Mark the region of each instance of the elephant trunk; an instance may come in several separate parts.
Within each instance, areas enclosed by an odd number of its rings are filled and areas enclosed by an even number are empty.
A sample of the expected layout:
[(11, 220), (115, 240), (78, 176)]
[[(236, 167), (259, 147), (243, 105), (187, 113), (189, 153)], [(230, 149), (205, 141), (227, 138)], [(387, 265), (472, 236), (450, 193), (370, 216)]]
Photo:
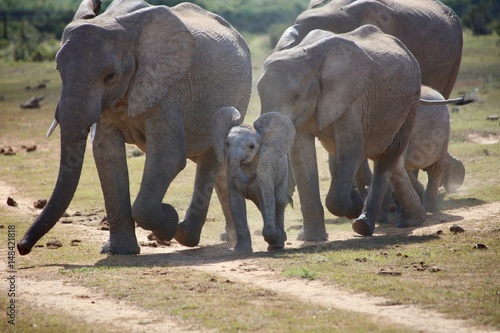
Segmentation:
[(21, 255), (25, 255), (29, 253), (36, 242), (50, 230), (62, 216), (68, 207), (72, 199), (78, 185), (82, 169), (88, 135), (90, 126), (82, 129), (82, 122), (74, 119), (70, 121), (61, 121), (61, 147), (60, 166), (57, 181), (52, 194), (46, 206), (28, 230), (21, 241), (17, 245), (18, 250)]
[(253, 183), (257, 176), (254, 172), (249, 176), (243, 173), (242, 169), (241, 168), (241, 159), (237, 157), (229, 157), (228, 168), (228, 173), (229, 173), (231, 177), (235, 178), (242, 183), (246, 185), (249, 185)]

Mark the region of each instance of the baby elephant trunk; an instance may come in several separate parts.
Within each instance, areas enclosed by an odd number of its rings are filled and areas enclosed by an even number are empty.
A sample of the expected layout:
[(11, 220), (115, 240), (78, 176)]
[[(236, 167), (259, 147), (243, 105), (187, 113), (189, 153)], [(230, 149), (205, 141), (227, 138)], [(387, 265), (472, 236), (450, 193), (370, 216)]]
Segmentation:
[(229, 160), (228, 171), (231, 176), (235, 178), (242, 183), (246, 185), (249, 185), (253, 183), (257, 176), (256, 173), (252, 173), (249, 177), (242, 171), (241, 166), (241, 159), (236, 157), (230, 157)]

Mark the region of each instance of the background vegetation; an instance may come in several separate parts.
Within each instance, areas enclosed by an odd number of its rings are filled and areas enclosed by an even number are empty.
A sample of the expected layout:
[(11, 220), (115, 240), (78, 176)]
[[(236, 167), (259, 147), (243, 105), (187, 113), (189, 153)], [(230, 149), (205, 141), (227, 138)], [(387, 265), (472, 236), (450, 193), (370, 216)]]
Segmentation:
[[(0, 18), (5, 23), (0, 25), (0, 57), (16, 61), (29, 60), (39, 61), (53, 59), (59, 45), (58, 41), (65, 26), (72, 18), (80, 3), (80, 0), (36, 0), (26, 1), (4, 0), (0, 4)], [(286, 27), (293, 23), (297, 15), (307, 7), (309, 0), (221, 0), (217, 1), (203, 0), (190, 1), (209, 10), (220, 14), (244, 34), (270, 34), (269, 42), (274, 43)], [(464, 27), (479, 35), (490, 34), (494, 31), (500, 32), (500, 2), (496, 0), (447, 0), (442, 1), (452, 8), (460, 16)], [(146, 2), (156, 5), (160, 4), (173, 6), (183, 1), (167, 0), (150, 0)], [(103, 0), (102, 11), (110, 4), (112, 0)]]

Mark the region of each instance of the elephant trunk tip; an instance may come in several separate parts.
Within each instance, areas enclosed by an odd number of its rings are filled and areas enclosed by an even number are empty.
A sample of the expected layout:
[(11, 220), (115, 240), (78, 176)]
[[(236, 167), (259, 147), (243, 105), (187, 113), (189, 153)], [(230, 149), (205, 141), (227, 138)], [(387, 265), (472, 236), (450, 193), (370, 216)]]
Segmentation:
[(28, 244), (28, 242), (27, 241), (23, 239), (22, 241), (17, 244), (17, 247), (19, 254), (23, 256), (28, 254), (31, 252), (32, 248), (32, 246)]

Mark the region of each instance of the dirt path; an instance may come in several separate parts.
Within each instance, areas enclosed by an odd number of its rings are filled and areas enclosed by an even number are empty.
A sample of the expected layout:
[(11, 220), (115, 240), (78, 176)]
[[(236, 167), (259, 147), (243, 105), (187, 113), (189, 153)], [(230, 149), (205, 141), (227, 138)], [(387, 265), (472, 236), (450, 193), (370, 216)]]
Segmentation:
[[(311, 281), (302, 279), (286, 278), (259, 265), (258, 259), (252, 257), (221, 262), (212, 259), (222, 254), (227, 255), (227, 249), (207, 244), (194, 250), (194, 255), (178, 244), (168, 247), (143, 247), (141, 253), (146, 254), (169, 253), (172, 260), (182, 262), (183, 267), (214, 273), (230, 279), (289, 296), (305, 303), (311, 302), (322, 306), (357, 312), (381, 322), (393, 322), (423, 332), (494, 332), (471, 326), (471, 322), (446, 318), (443, 314), (409, 305), (394, 305), (385, 298), (351, 293), (331, 285), (327, 285), (315, 280)], [(40, 281), (24, 276), (22, 272), (18, 271), (20, 301), (25, 300), (39, 307), (55, 312), (63, 311), (81, 320), (94, 324), (101, 324), (105, 323), (118, 329), (133, 332), (156, 332), (168, 330), (172, 332), (197, 332), (182, 323), (150, 311), (144, 310), (127, 302), (110, 299), (88, 288), (66, 284), (62, 281)], [(469, 207), (447, 213), (473, 219), (495, 217), (500, 211), (500, 203), (495, 203), (473, 207)], [(9, 196), (15, 197), (19, 205), (18, 210), (20, 215), (33, 215), (38, 213), (29, 208), (33, 201), (18, 196), (15, 189), (0, 181), (0, 197), (2, 201)], [(85, 238), (96, 244), (102, 243), (107, 237), (107, 233), (83, 225), (73, 224), (68, 227), (85, 229)], [(434, 232), (437, 227), (429, 223), (429, 227), (419, 228), (416, 233), (425, 233)], [(352, 233), (339, 233), (334, 234), (335, 239), (348, 239), (353, 237)], [(264, 251), (266, 243), (257, 241), (253, 246), (255, 251)], [(296, 241), (291, 241), (287, 248), (299, 247), (303, 243)], [(137, 228), (138, 236), (145, 240), (146, 232)], [(6, 270), (1, 267), (0, 278), (5, 282)], [(6, 258), (6, 249), (0, 249), (1, 258)], [(440, 223), (439, 228), (446, 228), (451, 222)], [(146, 261), (148, 256), (143, 256)]]

